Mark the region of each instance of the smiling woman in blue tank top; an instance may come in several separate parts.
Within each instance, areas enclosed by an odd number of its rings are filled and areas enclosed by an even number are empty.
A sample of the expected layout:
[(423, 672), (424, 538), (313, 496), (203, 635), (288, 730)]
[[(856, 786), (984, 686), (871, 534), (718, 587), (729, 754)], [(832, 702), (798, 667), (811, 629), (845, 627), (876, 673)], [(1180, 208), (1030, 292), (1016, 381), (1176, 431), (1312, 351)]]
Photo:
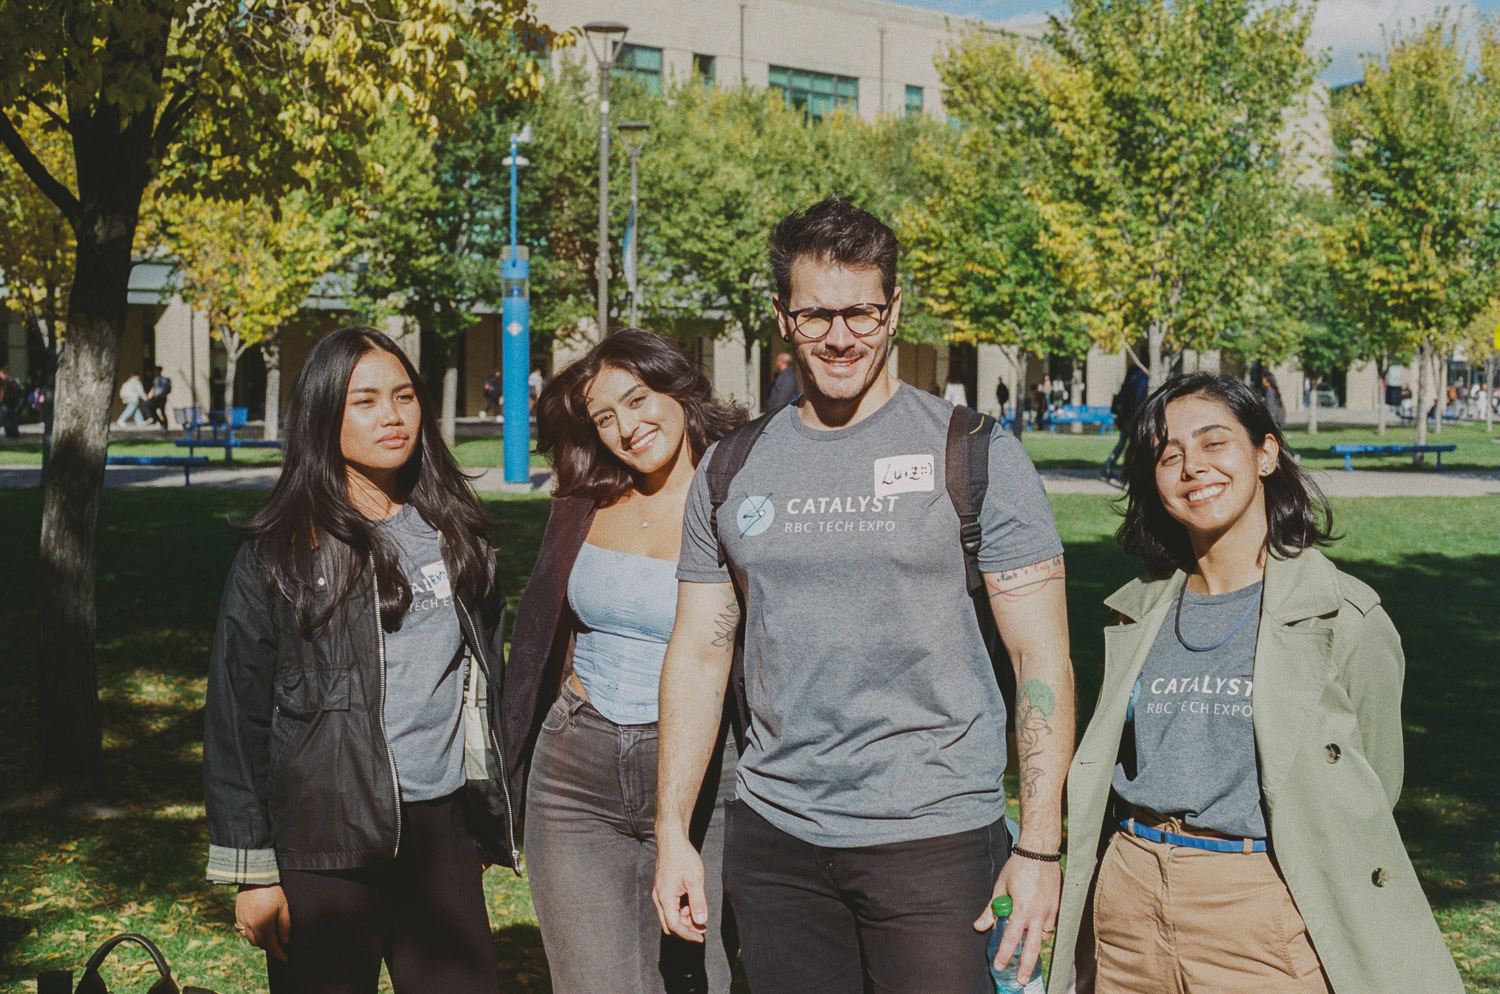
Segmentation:
[(618, 331), (551, 380), (538, 399), (539, 448), (552, 459), (557, 477), (553, 508), (537, 562), (518, 610), (502, 720), (507, 736), (532, 757), (526, 791), (524, 846), (536, 911), (556, 992), (728, 992), (734, 943), (722, 927), (723, 898), (718, 880), (723, 840), (722, 807), (733, 786), (734, 750), (721, 759), (720, 776), (707, 778), (694, 828), (710, 881), (709, 941), (701, 945), (662, 935), (651, 900), (656, 854), (654, 836), (659, 678), (677, 607), (676, 569), (687, 489), (706, 448), (744, 418), (742, 411), (716, 403), (705, 375), (670, 342), (648, 331)]

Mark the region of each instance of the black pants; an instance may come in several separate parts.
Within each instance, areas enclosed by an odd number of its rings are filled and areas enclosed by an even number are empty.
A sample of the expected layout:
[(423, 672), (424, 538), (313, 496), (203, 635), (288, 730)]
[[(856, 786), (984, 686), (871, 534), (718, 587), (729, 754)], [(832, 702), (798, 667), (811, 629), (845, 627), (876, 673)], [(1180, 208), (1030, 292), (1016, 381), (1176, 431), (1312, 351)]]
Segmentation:
[(1009, 853), (1010, 843), (1003, 819), (985, 828), (935, 838), (859, 848), (829, 848), (810, 845), (779, 830), (737, 799), (726, 806), (725, 887), (739, 927), (743, 962), (753, 994), (982, 994), (993, 990), (986, 964), (987, 935), (971, 927), (989, 899), (998, 873)]
[(386, 961), (396, 994), (442, 991), (446, 994), (494, 994), (498, 986), (497, 967), (482, 890), (480, 855), (464, 824), (457, 794), (439, 800), (402, 804), (402, 842), (396, 860), (378, 866), (344, 871), (281, 871), (281, 882), (287, 897), (292, 926), (286, 964), (267, 956), (271, 994), (375, 994), (382, 960)]

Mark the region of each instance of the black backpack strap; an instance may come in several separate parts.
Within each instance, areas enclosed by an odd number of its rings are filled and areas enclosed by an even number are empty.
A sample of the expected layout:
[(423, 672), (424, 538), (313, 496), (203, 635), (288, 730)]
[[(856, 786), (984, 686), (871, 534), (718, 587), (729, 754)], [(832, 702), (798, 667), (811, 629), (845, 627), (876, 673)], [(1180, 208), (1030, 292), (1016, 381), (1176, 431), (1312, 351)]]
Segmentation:
[(776, 411), (770, 411), (736, 428), (719, 440), (715, 447), (706, 470), (711, 506), (710, 522), (718, 545), (718, 565), (722, 567), (727, 563), (723, 543), (719, 536), (717, 514), (720, 507), (727, 499), (732, 481), (746, 462), (751, 451)]
[[(727, 562), (723, 542), (718, 529), (718, 510), (727, 499), (732, 481), (746, 462), (751, 451), (777, 410), (772, 410), (738, 427), (719, 440), (712, 452), (706, 470), (711, 507), (710, 524), (715, 536), (718, 552), (718, 562), (721, 567)], [(745, 748), (750, 713), (744, 671), (744, 630), (743, 593), (735, 583), (736, 595), (742, 601), (742, 612), (736, 637), (729, 682), (735, 708), (731, 721), (737, 748), (742, 752)]]
[(982, 593), (983, 579), (977, 562), (982, 532), (979, 519), (988, 484), (988, 458), (991, 435), (995, 422), (993, 418), (965, 406), (955, 406), (948, 427), (945, 461), (946, 486), (960, 522), (960, 539), (963, 550), (968, 588), (971, 595)]

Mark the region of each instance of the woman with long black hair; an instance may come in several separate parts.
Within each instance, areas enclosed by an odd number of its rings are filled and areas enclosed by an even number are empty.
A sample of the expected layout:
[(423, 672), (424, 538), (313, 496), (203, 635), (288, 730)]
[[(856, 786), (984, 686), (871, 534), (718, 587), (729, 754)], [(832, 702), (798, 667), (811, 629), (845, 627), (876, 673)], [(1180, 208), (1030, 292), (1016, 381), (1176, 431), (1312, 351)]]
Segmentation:
[(1060, 992), (1076, 964), (1079, 989), (1104, 994), (1261, 994), (1367, 994), (1374, 991), (1458, 992), (1463, 988), (1391, 815), (1403, 777), (1401, 702), (1404, 661), (1400, 638), (1372, 588), (1334, 566), (1316, 547), (1333, 541), (1330, 510), (1316, 487), (1292, 458), (1270, 410), (1243, 383), (1229, 376), (1197, 373), (1172, 378), (1151, 395), (1137, 414), (1125, 456), (1125, 513), (1117, 538), (1145, 565), (1145, 574), (1105, 600), (1115, 619), (1107, 629), (1104, 687), (1069, 774), (1069, 850), (1050, 986)]
[(503, 607), (485, 514), (441, 438), (434, 411), (417, 372), (392, 339), (370, 328), (343, 328), (318, 340), (303, 363), (289, 406), (283, 471), (267, 503), (247, 524), (224, 594), (209, 670), (204, 751), (210, 881), (239, 885), (234, 928), (266, 953), (271, 991), (374, 993), (384, 959), (396, 991), (494, 992), (497, 971), (480, 880), (484, 862), (517, 865), (511, 801), (500, 740), (486, 719), (499, 708)]
[(507, 749), (530, 760), (525, 810), (527, 867), (539, 924), (557, 994), (728, 992), (735, 942), (722, 917), (723, 803), (732, 791), (735, 760), (732, 744), (716, 757), (693, 820), (693, 838), (705, 857), (709, 906), (702, 945), (662, 935), (651, 897), (654, 883), (658, 683), (677, 603), (676, 570), (687, 490), (705, 450), (745, 417), (742, 410), (717, 403), (703, 372), (670, 342), (648, 331), (625, 329), (613, 334), (545, 384), (537, 404), (540, 449), (550, 455), (558, 480), (540, 554), (518, 608), (503, 707)]

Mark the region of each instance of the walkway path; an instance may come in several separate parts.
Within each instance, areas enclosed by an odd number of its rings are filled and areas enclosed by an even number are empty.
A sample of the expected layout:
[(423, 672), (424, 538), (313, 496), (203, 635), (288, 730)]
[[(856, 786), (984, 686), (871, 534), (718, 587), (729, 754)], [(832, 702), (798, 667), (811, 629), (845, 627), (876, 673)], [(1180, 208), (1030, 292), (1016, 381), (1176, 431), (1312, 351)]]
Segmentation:
[[(1422, 471), (1331, 470), (1313, 472), (1318, 485), (1331, 497), (1409, 497), (1440, 496), (1455, 497), (1500, 496), (1500, 473), (1485, 473)], [(280, 466), (225, 466), (221, 464), (193, 470), (193, 487), (248, 489), (270, 489), (279, 474)], [(1043, 470), (1041, 474), (1049, 493), (1080, 493), (1112, 496), (1121, 492), (1093, 470)], [(106, 487), (182, 487), (182, 471), (178, 468), (133, 467), (115, 466), (106, 469)], [(505, 484), (501, 469), (488, 468), (474, 482), (480, 493), (543, 493), (550, 485), (550, 473), (534, 468), (529, 484)], [(0, 489), (36, 487), (41, 473), (37, 467), (0, 467)]]
[[(1313, 478), (1329, 497), (1416, 497), (1433, 496), (1464, 497), (1500, 495), (1500, 473), (1475, 473), (1448, 471), (1426, 471), (1329, 470), (1312, 472)], [(1106, 482), (1096, 470), (1043, 470), (1041, 474), (1049, 493), (1069, 493), (1120, 494), (1119, 488)]]

